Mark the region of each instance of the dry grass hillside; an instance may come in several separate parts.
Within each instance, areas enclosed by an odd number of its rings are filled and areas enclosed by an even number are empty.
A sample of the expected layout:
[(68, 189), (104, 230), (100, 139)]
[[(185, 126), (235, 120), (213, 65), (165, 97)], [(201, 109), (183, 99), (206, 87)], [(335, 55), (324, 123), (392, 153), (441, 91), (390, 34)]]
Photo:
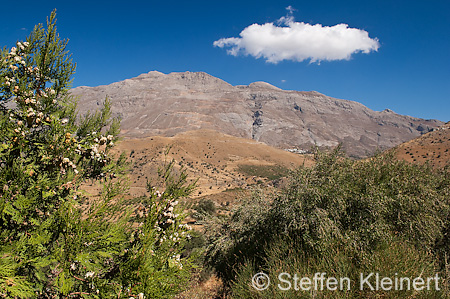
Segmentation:
[(435, 130), (398, 146), (393, 149), (398, 158), (409, 162), (422, 164), (426, 162), (430, 163), (433, 167), (442, 167), (450, 163), (450, 123), (448, 123)]
[(199, 130), (181, 133), (173, 137), (165, 137), (159, 136), (135, 139), (124, 139), (115, 148), (126, 153), (131, 163), (130, 181), (131, 179), (131, 195), (138, 196), (144, 194), (147, 180), (153, 180), (159, 168), (173, 159), (175, 160), (177, 169), (184, 167), (190, 180), (199, 180), (193, 197), (200, 197), (220, 193), (227, 190), (236, 189), (244, 189), (251, 185), (273, 183), (276, 179), (286, 175), (288, 170), (304, 164), (308, 166), (312, 164), (312, 159), (307, 155), (296, 154), (272, 147), (256, 141), (232, 136), (210, 130)]

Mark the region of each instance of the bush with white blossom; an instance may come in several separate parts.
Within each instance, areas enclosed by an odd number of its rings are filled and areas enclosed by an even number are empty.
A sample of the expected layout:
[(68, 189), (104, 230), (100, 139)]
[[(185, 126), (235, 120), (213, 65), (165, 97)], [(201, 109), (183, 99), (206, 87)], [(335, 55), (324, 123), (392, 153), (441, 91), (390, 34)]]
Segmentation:
[(160, 170), (160, 175), (164, 191), (160, 192), (155, 186), (148, 184), (148, 189), (150, 196), (140, 199), (141, 207), (136, 220), (141, 221), (138, 229), (134, 235), (133, 245), (129, 251), (129, 266), (133, 269), (140, 265), (140, 270), (127, 278), (127, 281), (135, 282), (132, 286), (135, 294), (141, 292), (150, 298), (169, 298), (187, 285), (193, 266), (193, 257), (188, 258), (182, 257), (184, 246), (190, 238), (191, 227), (181, 221), (185, 218), (179, 207), (179, 200), (191, 193), (195, 184), (186, 184), (186, 175), (183, 171), (178, 175), (173, 175), (173, 161)]
[[(15, 46), (1, 51), (0, 64), (0, 298), (152, 298), (165, 297), (180, 288), (172, 281), (164, 286), (164, 280), (151, 282), (156, 272), (163, 277), (173, 272), (174, 277), (188, 274), (190, 267), (180, 255), (183, 242), (188, 236), (188, 228), (180, 222), (180, 216), (175, 214), (178, 198), (189, 193), (191, 187), (183, 187), (185, 181), (173, 185), (169, 180), (165, 193), (159, 196), (156, 192), (147, 200), (146, 213), (141, 217), (142, 225), (135, 229), (131, 222), (132, 211), (124, 206), (123, 197), (127, 191), (125, 173), (127, 165), (125, 155), (113, 156), (111, 150), (118, 138), (120, 120), (111, 118), (111, 104), (107, 99), (101, 111), (77, 117), (76, 102), (69, 94), (70, 84), (75, 67), (66, 49), (67, 41), (60, 39), (56, 31), (54, 11), (47, 21), (47, 28), (37, 25), (25, 42), (17, 42)], [(89, 203), (89, 208), (82, 210), (82, 205), (87, 199), (80, 186), (89, 180), (101, 182), (102, 190), (98, 200)], [(160, 288), (160, 295), (153, 292), (154, 287)]]

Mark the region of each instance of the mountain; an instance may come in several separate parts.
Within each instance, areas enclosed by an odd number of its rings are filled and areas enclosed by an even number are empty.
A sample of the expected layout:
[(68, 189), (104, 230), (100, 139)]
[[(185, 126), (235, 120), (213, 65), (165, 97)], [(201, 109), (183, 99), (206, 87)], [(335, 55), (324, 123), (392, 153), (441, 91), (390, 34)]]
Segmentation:
[(428, 163), (434, 167), (440, 168), (450, 164), (450, 122), (434, 130), (419, 137), (404, 143), (392, 149), (398, 158), (409, 162), (421, 164)]
[(316, 92), (286, 91), (264, 82), (256, 82), (246, 86), (241, 85), (233, 86), (222, 80), (202, 72), (162, 73), (153, 71), (134, 78), (103, 86), (91, 87), (77, 87), (71, 91), (73, 95), (78, 96), (80, 113), (90, 110), (97, 110), (107, 95), (111, 101), (113, 114), (122, 116), (122, 133), (124, 137), (137, 138), (159, 135), (164, 136), (173, 136), (178, 133), (200, 129), (213, 130), (234, 136), (252, 139), (280, 148), (292, 148), (308, 150), (314, 145), (321, 146), (335, 146), (340, 143), (348, 154), (355, 157), (364, 157), (379, 149), (387, 149), (419, 136), (444, 123), (436, 120), (426, 120), (397, 114), (387, 109), (381, 112), (374, 111), (357, 102), (332, 98)]

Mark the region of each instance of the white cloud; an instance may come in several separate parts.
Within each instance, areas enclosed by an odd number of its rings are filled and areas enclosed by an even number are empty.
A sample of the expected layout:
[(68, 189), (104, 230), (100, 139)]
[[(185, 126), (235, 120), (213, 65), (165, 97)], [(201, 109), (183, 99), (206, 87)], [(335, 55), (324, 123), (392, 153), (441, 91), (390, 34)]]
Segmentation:
[(364, 30), (353, 28), (349, 28), (348, 24), (340, 24), (333, 26), (323, 26), (320, 24), (313, 25), (301, 22), (295, 22), (292, 15), (293, 7), (288, 7), (289, 14), (279, 19), (276, 24), (272, 23), (266, 23), (262, 25), (256, 24), (250, 25), (241, 32), (239, 37), (223, 38), (218, 40), (213, 43), (214, 47), (227, 48), (227, 53), (234, 56), (241, 54), (246, 55), (250, 55), (256, 58), (263, 58), (268, 62), (273, 63), (277, 63), (284, 60), (300, 61), (309, 60), (313, 62), (340, 60), (347, 60), (351, 58), (352, 54), (360, 52), (368, 54), (373, 51), (377, 51), (380, 46), (378, 39), (374, 39), (370, 38), (368, 32)]

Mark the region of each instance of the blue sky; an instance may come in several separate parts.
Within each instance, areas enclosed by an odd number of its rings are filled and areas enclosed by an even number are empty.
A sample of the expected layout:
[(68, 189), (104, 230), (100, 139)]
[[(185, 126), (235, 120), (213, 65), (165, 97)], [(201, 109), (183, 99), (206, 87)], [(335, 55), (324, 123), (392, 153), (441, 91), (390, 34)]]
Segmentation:
[[(58, 30), (61, 36), (69, 39), (69, 48), (77, 65), (77, 70), (74, 79), (74, 87), (82, 85), (93, 86), (108, 84), (154, 70), (166, 73), (184, 71), (203, 71), (220, 78), (234, 85), (265, 81), (284, 89), (304, 91), (314, 90), (333, 97), (357, 101), (374, 110), (391, 109), (400, 114), (450, 121), (450, 1), (379, 0), (365, 1), (335, 1), (331, 0), (309, 1), (260, 0), (256, 1), (132, 1), (31, 1), (25, 0), (2, 3), (2, 17), (0, 21), (0, 46), (12, 47), (17, 40), (23, 40), (36, 23), (43, 23), (53, 9), (57, 8)], [(267, 61), (262, 53), (259, 58), (252, 56), (250, 48), (239, 49), (237, 57), (227, 53), (233, 45), (221, 47), (212, 45), (217, 40), (229, 38), (240, 38), (240, 33), (253, 24), (263, 25), (272, 23), (276, 27), (289, 27), (288, 22), (278, 22), (282, 17), (289, 18), (292, 22), (331, 27), (341, 23), (368, 33), (368, 37), (378, 43), (365, 53), (356, 50), (348, 60), (338, 60), (311, 62), (311, 56), (304, 61), (280, 60), (275, 63)], [(277, 39), (270, 44), (278, 49)], [(289, 6), (293, 7), (292, 13), (285, 9)]]

